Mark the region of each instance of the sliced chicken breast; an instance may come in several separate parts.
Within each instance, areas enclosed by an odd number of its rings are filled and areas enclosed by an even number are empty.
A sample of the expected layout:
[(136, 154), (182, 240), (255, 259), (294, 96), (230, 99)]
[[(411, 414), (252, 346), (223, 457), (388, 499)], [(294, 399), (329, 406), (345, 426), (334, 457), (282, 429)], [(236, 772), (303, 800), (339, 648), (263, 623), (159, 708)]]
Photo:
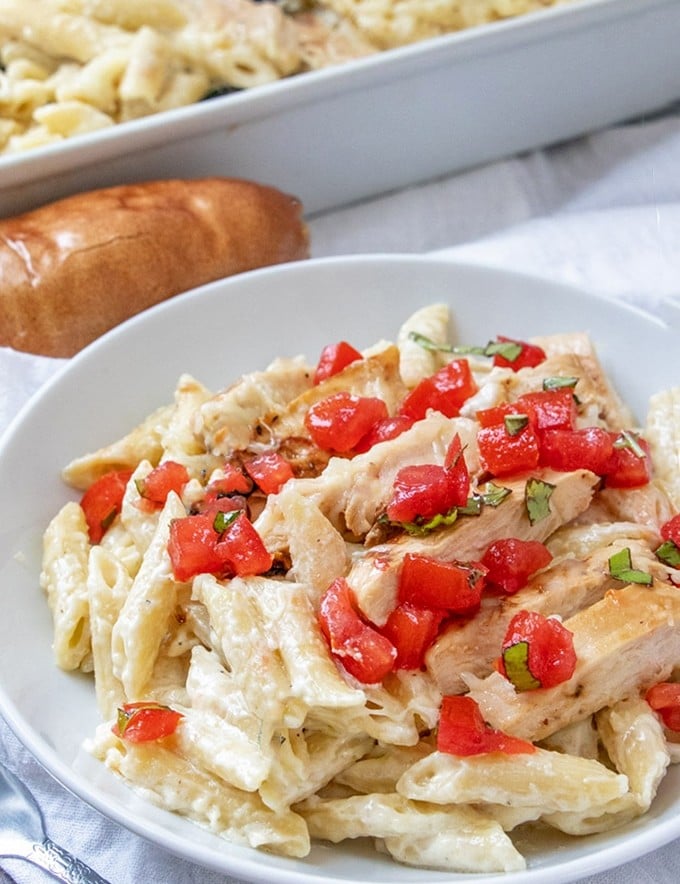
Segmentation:
[(566, 620), (563, 625), (573, 633), (577, 662), (575, 672), (569, 680), (549, 689), (516, 692), (511, 682), (496, 672), (484, 679), (466, 677), (472, 697), (477, 701), (484, 717), (493, 726), (524, 739), (539, 740), (570, 724), (628, 697), (637, 696), (655, 683), (667, 679), (680, 656), (680, 593), (676, 586), (657, 582), (653, 588), (631, 584), (619, 590), (609, 590), (603, 599)]
[(507, 537), (544, 541), (559, 527), (573, 519), (588, 507), (600, 478), (586, 469), (561, 474), (550, 470), (540, 470), (531, 475), (553, 486), (548, 516), (532, 524), (528, 516), (525, 497), (528, 476), (501, 483), (512, 493), (497, 507), (484, 506), (480, 517), (463, 517), (450, 528), (437, 530), (426, 536), (420, 537), (401, 535), (393, 541), (379, 544), (362, 553), (353, 563), (347, 579), (355, 594), (359, 606), (368, 619), (381, 626), (397, 603), (399, 567), (406, 553), (420, 554), (443, 560), (468, 562), (478, 560), (492, 541)]
[(499, 656), (507, 627), (513, 616), (522, 610), (536, 611), (547, 616), (556, 614), (568, 618), (602, 598), (609, 589), (621, 588), (621, 582), (611, 576), (608, 563), (611, 556), (621, 549), (628, 548), (636, 568), (655, 574), (661, 579), (666, 579), (666, 570), (647, 545), (637, 540), (622, 536), (584, 559), (564, 558), (534, 576), (525, 587), (513, 595), (500, 597), (490, 596), (483, 599), (481, 609), (473, 618), (454, 622), (439, 636), (427, 653), (426, 664), (443, 694), (464, 693), (468, 688), (461, 673), (470, 673), (482, 678), (493, 670), (493, 663)]

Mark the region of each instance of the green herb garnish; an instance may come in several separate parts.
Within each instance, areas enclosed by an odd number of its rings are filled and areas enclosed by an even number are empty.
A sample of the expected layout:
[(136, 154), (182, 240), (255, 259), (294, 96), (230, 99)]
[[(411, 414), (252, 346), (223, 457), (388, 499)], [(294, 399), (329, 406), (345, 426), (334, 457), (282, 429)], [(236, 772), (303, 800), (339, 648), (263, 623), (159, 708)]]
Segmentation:
[(413, 536), (425, 535), (438, 528), (453, 525), (457, 520), (459, 513), (458, 508), (456, 507), (445, 514), (438, 514), (424, 522), (407, 522), (397, 523), (409, 534)]
[(655, 550), (655, 554), (660, 561), (664, 564), (674, 568), (680, 568), (680, 549), (675, 542), (671, 540), (668, 540), (663, 543)]
[(460, 345), (455, 345), (448, 343), (438, 343), (418, 332), (414, 331), (409, 333), (409, 338), (422, 347), (427, 350), (437, 352), (445, 352), (460, 355), (486, 355), (484, 347)]
[(219, 534), (224, 533), (236, 520), (243, 511), (244, 510), (239, 509), (226, 512), (217, 512), (213, 522), (213, 529)]
[(458, 513), (460, 515), (479, 516), (481, 513), (483, 502), (482, 498), (478, 495), (472, 495), (468, 500), (466, 505), (457, 507)]
[(486, 505), (496, 507), (512, 493), (511, 489), (497, 485), (492, 482), (488, 482), (478, 489), (482, 502)]
[(644, 585), (651, 585), (653, 581), (652, 575), (646, 572), (633, 568), (630, 548), (627, 547), (622, 549), (610, 557), (608, 561), (610, 575), (615, 579), (619, 580), (626, 583), (632, 583)]
[(510, 436), (517, 436), (528, 425), (529, 421), (528, 415), (519, 413), (514, 413), (504, 416), (504, 423), (506, 431)]
[(522, 351), (522, 345), (513, 341), (493, 341), (488, 343), (485, 349), (485, 355), (490, 356), (498, 355), (510, 362), (514, 361), (518, 358)]
[(550, 515), (550, 499), (554, 491), (556, 486), (539, 479), (533, 477), (528, 479), (525, 488), (525, 504), (530, 524), (533, 525), (541, 521)]
[(572, 376), (552, 376), (554, 377), (545, 378), (542, 383), (542, 387), (544, 391), (549, 391), (567, 388), (574, 388), (578, 382), (579, 378)]
[(528, 666), (529, 646), (528, 641), (520, 641), (504, 650), (502, 657), (506, 675), (508, 679), (518, 691), (534, 690), (541, 687), (541, 682), (533, 676)]
[(628, 448), (639, 458), (646, 458), (646, 453), (640, 444), (638, 435), (628, 430), (623, 430), (613, 444), (615, 448), (622, 449)]
[(455, 345), (448, 343), (438, 343), (418, 332), (413, 331), (409, 333), (409, 338), (425, 349), (437, 352), (445, 352), (460, 355), (475, 355), (491, 357), (499, 355), (511, 362), (517, 359), (522, 351), (522, 345), (513, 341), (490, 341), (485, 346), (467, 345)]

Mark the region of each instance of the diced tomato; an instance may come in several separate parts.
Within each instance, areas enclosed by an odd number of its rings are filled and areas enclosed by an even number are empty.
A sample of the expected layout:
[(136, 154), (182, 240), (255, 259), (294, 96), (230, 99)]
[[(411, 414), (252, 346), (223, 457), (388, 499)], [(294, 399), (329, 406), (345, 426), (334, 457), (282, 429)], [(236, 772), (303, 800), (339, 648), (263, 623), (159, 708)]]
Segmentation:
[(547, 566), (552, 559), (552, 555), (545, 545), (538, 541), (524, 540), (516, 538), (501, 538), (491, 543), (482, 557), (481, 562), (487, 569), (486, 581), (499, 587), (507, 594), (513, 594), (526, 585), (530, 576), (537, 571)]
[(396, 606), (380, 631), (396, 648), (397, 652), (394, 669), (418, 669), (423, 665), (425, 653), (435, 639), (441, 622), (446, 615), (446, 611), (420, 607), (407, 602)]
[(545, 351), (540, 347), (524, 341), (498, 335), (496, 340), (501, 343), (510, 343), (517, 344), (520, 348), (519, 354), (514, 359), (510, 359), (499, 353), (494, 355), (492, 363), (496, 366), (509, 368), (516, 371), (526, 367), (534, 367), (543, 362), (546, 358)]
[(220, 574), (224, 568), (224, 562), (217, 548), (218, 535), (213, 526), (214, 518), (213, 514), (199, 514), (173, 520), (169, 527), (168, 551), (175, 579), (185, 583), (200, 573)]
[(460, 469), (456, 470), (433, 464), (419, 464), (401, 468), (395, 477), (392, 496), (386, 508), (388, 519), (397, 522), (413, 522), (417, 519), (428, 520), (437, 515), (449, 513), (455, 507), (467, 504), (469, 489), (469, 476), (464, 475)]
[(222, 469), (223, 476), (210, 482), (206, 489), (206, 498), (211, 499), (232, 494), (249, 494), (253, 488), (253, 481), (237, 466), (231, 463), (226, 463)]
[(573, 642), (573, 634), (556, 619), (531, 611), (524, 610), (517, 613), (509, 623), (502, 647), (502, 655), (498, 663), (498, 671), (512, 682), (516, 690), (521, 691), (552, 687), (568, 680), (573, 675), (577, 660)]
[(223, 576), (246, 576), (263, 573), (271, 568), (272, 560), (255, 528), (244, 513), (226, 519), (230, 522), (223, 532), (215, 529), (215, 514), (203, 513), (173, 520), (170, 524), (168, 550), (175, 578), (179, 581), (186, 582), (202, 572)]
[(217, 543), (217, 550), (234, 575), (239, 576), (250, 576), (264, 573), (272, 567), (273, 559), (271, 554), (267, 551), (259, 534), (246, 515), (242, 511), (221, 534)]
[(170, 491), (180, 494), (190, 478), (185, 466), (177, 462), (169, 460), (162, 463), (156, 467), (145, 477), (137, 481), (137, 488), (142, 498), (157, 506), (163, 505)]
[(559, 471), (570, 471), (580, 469), (587, 469), (602, 477), (611, 465), (613, 449), (611, 434), (602, 428), (588, 427), (576, 430), (562, 429), (548, 429), (541, 436), (540, 464)]
[(532, 427), (539, 435), (544, 431), (551, 429), (572, 429), (576, 416), (576, 404), (571, 390), (563, 389), (559, 390), (539, 391), (522, 395), (513, 402), (508, 402), (480, 410), (476, 414), (476, 419), (482, 428), (505, 423), (506, 418), (513, 415), (526, 416)]
[(558, 389), (533, 392), (520, 396), (515, 404), (520, 406), (519, 410), (527, 412), (534, 428), (540, 432), (550, 429), (572, 429), (577, 415), (576, 404), (573, 393), (570, 389)]
[(484, 468), (494, 476), (504, 476), (533, 469), (539, 464), (539, 439), (529, 423), (515, 434), (508, 433), (504, 424), (483, 427), (478, 431), (477, 438), (480, 460)]
[(209, 517), (214, 525), (215, 516), (219, 513), (224, 514), (237, 511), (243, 511), (247, 513), (248, 504), (247, 500), (243, 495), (232, 494), (227, 496), (214, 495), (208, 496), (203, 500), (196, 503), (192, 509), (192, 513), (200, 514)]
[(461, 615), (472, 615), (479, 608), (482, 590), (484, 585), (486, 568), (477, 564), (468, 564), (453, 562), (446, 562), (424, 555), (407, 553), (404, 557), (399, 577), (398, 599), (401, 604), (408, 603), (421, 607), (446, 610), (450, 613)]
[(450, 442), (445, 455), (444, 466), (448, 471), (459, 471), (467, 486), (466, 495), (466, 499), (469, 491), (469, 472), (464, 457), (464, 448), (459, 434), (455, 433)]
[(231, 463), (226, 463), (221, 471), (223, 475), (212, 480), (206, 487), (204, 498), (193, 505), (192, 511), (214, 517), (218, 513), (226, 513), (237, 510), (247, 511), (248, 504), (246, 496), (250, 494), (255, 486), (253, 480), (243, 472), (241, 468)]
[(106, 531), (120, 511), (126, 487), (132, 475), (132, 471), (126, 470), (115, 470), (106, 473), (98, 479), (86, 490), (81, 499), (80, 505), (83, 510), (87, 524), (90, 542), (94, 544), (99, 544)]
[(113, 734), (131, 743), (139, 743), (155, 741), (169, 736), (175, 732), (179, 723), (183, 717), (182, 713), (176, 711), (167, 706), (151, 702), (135, 702), (125, 704), (118, 709), (117, 721), (112, 728)]
[(373, 397), (361, 397), (342, 391), (323, 399), (311, 406), (305, 417), (304, 423), (312, 439), (319, 448), (342, 453), (351, 451), (369, 431), (376, 422), (388, 416), (387, 407), (383, 400)]
[(363, 453), (369, 450), (376, 444), (393, 439), (405, 431), (411, 428), (414, 422), (413, 418), (403, 415), (398, 415), (391, 417), (387, 417), (377, 421), (354, 447), (355, 453)]
[(470, 696), (450, 695), (443, 698), (437, 737), (437, 749), (441, 752), (463, 757), (498, 752), (509, 754), (520, 754), (533, 753), (536, 747), (531, 743), (492, 728), (486, 723), (476, 702)]
[(516, 402), (510, 403), (506, 402), (498, 405), (483, 409), (478, 410), (474, 416), (481, 427), (490, 427), (504, 425), (506, 417), (515, 415), (520, 416), (524, 415), (529, 419), (528, 413), (522, 411), (521, 407)]
[(348, 365), (363, 358), (361, 353), (351, 345), (345, 341), (341, 341), (337, 343), (327, 345), (322, 351), (315, 371), (314, 380), (315, 385), (340, 372)]
[(467, 504), (470, 488), (470, 478), (459, 435), (455, 434), (446, 452), (444, 465), (428, 464), (410, 465), (399, 470), (394, 479), (392, 496), (385, 510), (389, 519), (396, 522), (413, 522), (418, 519), (427, 521), (437, 515), (445, 515), (455, 508)]
[(478, 390), (467, 359), (454, 359), (432, 375), (420, 381), (413, 390), (409, 392), (402, 402), (399, 413), (417, 420), (423, 419), (429, 409), (441, 412), (448, 417), (457, 416), (463, 403)]
[(276, 494), (285, 483), (294, 476), (293, 470), (289, 462), (277, 452), (273, 451), (264, 453), (245, 463), (244, 467), (248, 474), (265, 494)]
[(668, 682), (660, 682), (650, 688), (644, 696), (647, 702), (660, 716), (664, 725), (671, 730), (680, 731), (680, 683)]
[(610, 433), (613, 445), (612, 456), (606, 470), (605, 477), (606, 486), (614, 488), (627, 488), (643, 486), (650, 481), (652, 472), (651, 458), (647, 441), (637, 437), (636, 442), (643, 453), (641, 457), (630, 445), (625, 443), (621, 444), (622, 438), (620, 434)]
[(670, 540), (680, 547), (680, 513), (663, 524), (660, 530), (661, 536), (663, 540)]
[(321, 629), (329, 643), (332, 654), (338, 659), (350, 674), (362, 683), (371, 684), (380, 683), (393, 668), (397, 657), (397, 651), (391, 641), (363, 619), (358, 612), (351, 588), (344, 578), (338, 578), (333, 581), (321, 600), (319, 612), (319, 621)]

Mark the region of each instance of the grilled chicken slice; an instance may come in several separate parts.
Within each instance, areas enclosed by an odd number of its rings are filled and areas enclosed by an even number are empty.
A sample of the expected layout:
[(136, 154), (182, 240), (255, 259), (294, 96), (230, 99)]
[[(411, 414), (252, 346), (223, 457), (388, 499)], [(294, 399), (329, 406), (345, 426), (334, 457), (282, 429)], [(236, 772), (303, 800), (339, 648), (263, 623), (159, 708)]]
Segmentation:
[(532, 339), (546, 350), (547, 359), (535, 367), (515, 371), (505, 368), (495, 368), (484, 371), (483, 384), (479, 393), (469, 399), (461, 412), (472, 417), (477, 410), (506, 402), (513, 402), (525, 393), (541, 391), (545, 378), (558, 377), (578, 378), (574, 392), (580, 404), (577, 424), (581, 426), (599, 425), (615, 431), (634, 426), (633, 416), (609, 381), (587, 336), (582, 334), (565, 334), (536, 339)]
[(478, 560), (492, 541), (506, 537), (544, 541), (559, 527), (573, 519), (588, 507), (600, 478), (586, 469), (562, 473), (549, 470), (538, 470), (531, 475), (554, 486), (550, 502), (550, 512), (546, 517), (532, 525), (527, 515), (525, 497), (527, 476), (503, 482), (503, 486), (511, 490), (511, 494), (497, 507), (484, 507), (480, 516), (462, 518), (450, 528), (441, 529), (423, 537), (401, 535), (394, 540), (379, 544), (365, 551), (354, 561), (347, 579), (355, 594), (359, 606), (367, 618), (378, 625), (383, 625), (397, 602), (399, 567), (406, 553), (422, 554), (447, 561), (456, 560), (466, 562)]
[[(542, 347), (548, 356), (547, 365), (558, 367), (557, 373), (579, 377), (575, 392), (587, 415), (586, 424), (600, 424), (612, 430), (631, 428), (636, 423), (633, 414), (617, 392), (602, 365), (593, 342), (587, 333), (575, 332), (532, 338), (532, 342)], [(570, 371), (570, 366), (574, 366), (574, 371)], [(560, 365), (560, 358), (565, 361)]]
[(393, 414), (406, 393), (399, 371), (399, 350), (394, 344), (388, 344), (380, 350), (350, 364), (346, 368), (318, 384), (311, 386), (289, 402), (281, 409), (273, 409), (263, 414), (255, 430), (255, 441), (278, 444), (289, 438), (309, 438), (304, 423), (304, 418), (311, 405), (342, 390), (358, 396), (376, 397), (385, 401), (389, 413)]
[(313, 369), (300, 357), (291, 359), (281, 358), (275, 360), (265, 370), (245, 374), (235, 383), (206, 402), (198, 411), (194, 430), (204, 441), (206, 449), (214, 454), (227, 455), (234, 451), (246, 448), (252, 439), (255, 428), (264, 415), (280, 410), (312, 385)]
[(654, 574), (658, 579), (667, 580), (667, 571), (647, 544), (624, 535), (599, 549), (585, 559), (563, 558), (535, 575), (523, 589), (510, 596), (488, 596), (483, 599), (481, 608), (474, 618), (453, 622), (437, 639), (427, 653), (426, 664), (443, 694), (464, 693), (468, 688), (460, 673), (470, 673), (478, 677), (484, 677), (492, 671), (494, 661), (498, 658), (507, 626), (514, 615), (522, 610), (536, 611), (545, 615), (557, 614), (566, 619), (601, 599), (607, 590), (621, 587), (621, 582), (610, 575), (608, 561), (613, 554), (625, 548), (629, 548), (635, 568)]
[[(448, 418), (434, 411), (427, 420), (419, 421), (406, 431), (394, 439), (374, 445), (370, 450), (351, 459), (336, 457), (331, 459), (322, 474), (316, 477), (293, 479), (285, 486), (294, 488), (295, 493), (315, 504), (337, 530), (361, 538), (370, 531), (379, 513), (383, 511), (391, 495), (396, 474), (405, 465), (429, 463), (443, 464), (447, 449), (454, 435), (458, 434), (465, 449), (467, 468), (474, 473), (478, 468), (476, 437), (477, 424), (465, 418)], [(271, 495), (258, 521), (258, 529), (265, 538), (274, 536), (280, 518), (278, 498)]]
[(564, 624), (573, 634), (577, 661), (575, 672), (569, 680), (552, 688), (517, 693), (512, 684), (497, 672), (484, 679), (469, 676), (470, 695), (477, 701), (484, 717), (492, 726), (525, 739), (540, 740), (568, 725), (626, 698), (637, 696), (654, 684), (668, 678), (680, 657), (680, 591), (674, 585), (658, 582), (652, 588), (631, 584), (619, 590), (609, 590), (603, 599), (566, 620)]
[(577, 520), (583, 524), (600, 524), (610, 522), (630, 521), (658, 534), (662, 525), (676, 514), (677, 510), (667, 492), (667, 487), (662, 483), (654, 480), (648, 484), (635, 488), (604, 488), (596, 495), (590, 508)]

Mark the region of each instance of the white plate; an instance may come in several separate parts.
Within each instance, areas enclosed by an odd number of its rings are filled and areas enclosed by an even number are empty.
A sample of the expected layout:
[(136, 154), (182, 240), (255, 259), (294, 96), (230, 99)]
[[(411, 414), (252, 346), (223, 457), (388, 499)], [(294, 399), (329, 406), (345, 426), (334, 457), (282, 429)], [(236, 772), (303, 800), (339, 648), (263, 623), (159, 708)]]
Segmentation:
[[(451, 303), (458, 340), (480, 344), (499, 333), (520, 337), (569, 330), (589, 331), (608, 370), (639, 416), (644, 415), (649, 394), (678, 382), (680, 362), (676, 333), (658, 319), (603, 299), (527, 277), (421, 257), (369, 256), (312, 261), (272, 268), (221, 281), (169, 301), (119, 327), (74, 358), (23, 410), (0, 445), (0, 581), (3, 615), (0, 619), (0, 708), (21, 740), (64, 785), (108, 816), (178, 855), (231, 875), (263, 884), (366, 881), (422, 884), (446, 880), (499, 881), (498, 876), (451, 876), (403, 867), (353, 843), (346, 847), (317, 846), (304, 861), (279, 858), (230, 845), (178, 818), (144, 804), (79, 751), (81, 742), (98, 723), (91, 680), (57, 670), (52, 662), (50, 617), (38, 583), (41, 535), (49, 519), (70, 495), (59, 479), (60, 468), (72, 458), (120, 436), (153, 409), (171, 398), (177, 376), (186, 370), (215, 389), (244, 371), (262, 367), (277, 355), (305, 354), (313, 361), (325, 343), (345, 337), (359, 347), (394, 336), (402, 320), (420, 305), (441, 300)], [(612, 834), (581, 839), (554, 837), (523, 847), (529, 858), (529, 870), (504, 876), (508, 884), (569, 881), (630, 860), (680, 835), (680, 768), (668, 773), (652, 809), (644, 818)]]
[(673, 0), (575, 0), (554, 7), (455, 33), (130, 122), (20, 154), (0, 155), (0, 218), (77, 191), (152, 178), (228, 175), (269, 183), (300, 198), (309, 214), (546, 144), (558, 142), (677, 102), (680, 77), (680, 4)]

